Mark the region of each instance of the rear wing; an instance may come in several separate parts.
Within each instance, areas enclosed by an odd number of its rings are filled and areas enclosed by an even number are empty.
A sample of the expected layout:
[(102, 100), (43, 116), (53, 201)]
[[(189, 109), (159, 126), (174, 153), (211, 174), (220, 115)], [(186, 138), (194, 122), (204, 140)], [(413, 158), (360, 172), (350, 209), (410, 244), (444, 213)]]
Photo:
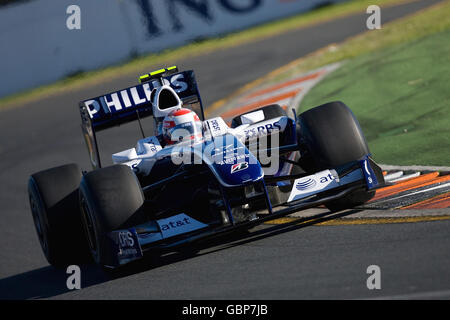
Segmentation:
[(152, 116), (152, 107), (151, 98), (152, 90), (164, 84), (170, 85), (175, 91), (183, 102), (183, 106), (196, 112), (203, 122), (204, 118), (204, 111), (200, 95), (195, 78), (194, 71), (191, 70), (179, 72), (175, 66), (167, 69), (162, 69), (145, 75), (140, 77), (140, 84), (86, 100), (80, 102), (79, 106), (82, 123), (81, 125), (93, 169), (100, 168), (101, 165), (96, 135), (96, 132), (126, 123), (147, 117)]

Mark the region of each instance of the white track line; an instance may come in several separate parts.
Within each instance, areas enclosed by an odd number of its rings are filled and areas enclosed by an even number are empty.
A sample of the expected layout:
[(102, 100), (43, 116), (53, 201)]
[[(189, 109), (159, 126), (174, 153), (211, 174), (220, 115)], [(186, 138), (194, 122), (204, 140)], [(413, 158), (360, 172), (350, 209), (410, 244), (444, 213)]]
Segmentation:
[[(260, 101), (272, 98), (273, 96), (280, 95), (293, 91), (299, 90), (304, 88), (305, 86), (305, 82), (314, 80), (316, 79), (311, 79), (313, 80), (309, 80), (294, 84), (275, 90), (274, 91), (263, 94), (249, 98), (244, 99), (240, 100), (240, 103), (245, 104), (252, 104), (257, 102)], [(292, 99), (294, 96), (293, 94)]]
[(418, 191), (400, 196), (383, 200), (380, 199), (377, 203), (380, 203), (388, 201), (396, 200), (404, 197), (411, 196), (417, 194), (426, 192), (434, 190), (439, 189), (450, 186), (450, 183), (444, 183), (446, 184), (436, 186), (434, 187), (423, 190)]
[(320, 71), (324, 70), (325, 72), (318, 77), (315, 82), (309, 82), (292, 100), (291, 107), (294, 108), (300, 112), (302, 110), (298, 110), (300, 103), (309, 91), (318, 83), (329, 74), (339, 68), (342, 64), (341, 62), (337, 62), (326, 66), (321, 68), (316, 69), (310, 72), (311, 73)]
[(405, 166), (391, 165), (383, 164), (379, 164), (383, 171), (384, 170), (388, 171), (393, 170), (414, 171), (438, 171), (442, 172), (442, 171), (446, 172), (450, 172), (450, 167), (446, 166), (423, 166), (419, 165)]
[(411, 178), (420, 176), (420, 172), (416, 172), (411, 174), (401, 176), (400, 178), (394, 179), (388, 182), (397, 182), (405, 180)]
[(397, 179), (403, 176), (404, 172), (402, 171), (397, 171), (399, 172), (394, 172), (386, 175), (385, 177), (384, 175), (384, 180), (390, 182), (395, 179)]

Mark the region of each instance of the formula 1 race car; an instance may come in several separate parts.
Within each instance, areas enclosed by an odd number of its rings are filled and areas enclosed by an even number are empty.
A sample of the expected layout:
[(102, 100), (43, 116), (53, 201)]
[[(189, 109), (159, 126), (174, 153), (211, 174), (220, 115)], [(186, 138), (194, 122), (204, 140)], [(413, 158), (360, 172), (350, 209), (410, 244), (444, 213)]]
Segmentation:
[[(80, 102), (79, 106), (83, 132), (93, 170), (83, 173), (76, 164), (69, 164), (32, 174), (28, 184), (30, 205), (37, 233), (44, 253), (49, 263), (55, 266), (73, 264), (88, 253), (99, 266), (113, 269), (143, 257), (144, 253), (177, 249), (218, 234), (251, 228), (266, 221), (284, 216), (302, 209), (323, 205), (334, 211), (353, 207), (367, 202), (384, 183), (382, 171), (372, 159), (361, 129), (352, 111), (343, 102), (331, 102), (306, 111), (297, 116), (293, 108), (291, 117), (280, 105), (268, 105), (235, 117), (229, 125), (220, 116), (205, 120), (203, 107), (193, 70), (179, 72), (175, 66), (142, 76), (138, 85)], [(102, 167), (96, 132), (132, 121), (139, 122), (150, 115), (154, 121), (155, 135), (138, 140), (136, 146), (112, 155), (113, 165)]]

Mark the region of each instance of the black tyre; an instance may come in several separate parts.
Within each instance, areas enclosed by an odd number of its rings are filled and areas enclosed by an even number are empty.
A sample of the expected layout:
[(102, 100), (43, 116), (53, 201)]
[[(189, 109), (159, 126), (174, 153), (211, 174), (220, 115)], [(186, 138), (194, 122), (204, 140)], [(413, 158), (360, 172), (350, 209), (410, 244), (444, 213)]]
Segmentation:
[(330, 211), (334, 212), (343, 210), (351, 208), (365, 203), (371, 199), (375, 196), (375, 191), (357, 190), (339, 199), (334, 200), (327, 203), (325, 205)]
[(77, 264), (85, 261), (88, 255), (87, 243), (83, 232), (79, 210), (78, 190), (82, 175), (81, 172), (76, 164), (69, 164), (42, 171), (34, 174), (29, 178), (28, 187), (29, 201), (34, 223), (41, 246), (47, 261), (52, 265), (56, 267), (62, 267), (71, 264)]
[(110, 231), (131, 227), (144, 222), (143, 212), (144, 197), (141, 187), (137, 178), (130, 168), (124, 165), (115, 165), (87, 173), (83, 178), (80, 185), (80, 204), (84, 229), (87, 237), (90, 251), (95, 262), (101, 266), (107, 266), (111, 264), (114, 258), (110, 250), (107, 235)]
[(241, 116), (246, 114), (260, 110), (264, 111), (264, 120), (275, 118), (282, 116), (287, 116), (286, 112), (280, 105), (276, 104), (271, 104), (273, 105), (268, 105), (251, 111), (240, 115), (232, 119), (231, 128), (235, 128), (241, 125), (242, 125), (242, 123)]
[[(299, 139), (303, 153), (299, 164), (308, 172), (314, 172), (339, 166), (354, 161), (359, 160), (370, 153), (368, 146), (358, 122), (352, 111), (343, 102), (337, 101), (324, 104), (301, 113), (298, 118), (299, 126), (298, 133)], [(330, 210), (335, 211), (356, 206), (366, 202), (374, 196), (374, 191), (358, 190), (340, 199), (325, 204)]]

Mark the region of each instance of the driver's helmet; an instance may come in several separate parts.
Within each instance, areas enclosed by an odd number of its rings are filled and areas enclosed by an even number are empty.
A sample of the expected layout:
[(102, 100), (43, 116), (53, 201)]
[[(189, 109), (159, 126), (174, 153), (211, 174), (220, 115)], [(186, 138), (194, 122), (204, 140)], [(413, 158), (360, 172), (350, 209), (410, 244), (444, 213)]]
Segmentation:
[(164, 118), (162, 126), (162, 130), (164, 138), (167, 144), (172, 144), (183, 141), (190, 140), (196, 140), (201, 139), (202, 135), (202, 122), (194, 111), (185, 108), (181, 108), (171, 112)]

